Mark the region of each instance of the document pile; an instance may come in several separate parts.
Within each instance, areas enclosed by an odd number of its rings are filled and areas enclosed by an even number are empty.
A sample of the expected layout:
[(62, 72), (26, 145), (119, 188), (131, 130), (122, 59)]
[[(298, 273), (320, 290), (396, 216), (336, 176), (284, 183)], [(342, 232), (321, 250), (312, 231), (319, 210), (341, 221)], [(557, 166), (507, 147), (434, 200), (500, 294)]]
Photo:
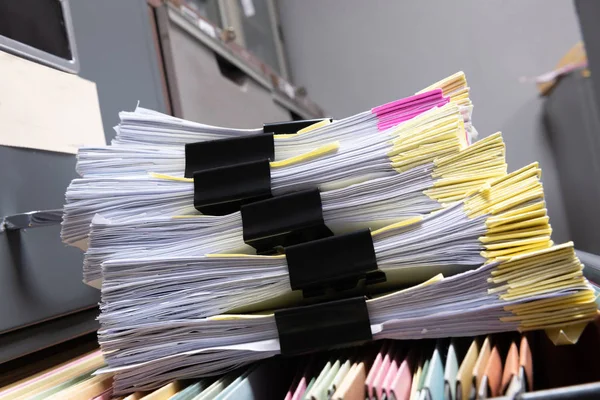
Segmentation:
[(277, 354), (292, 355), (382, 339), (418, 339), (474, 336), (501, 332), (546, 329), (581, 329), (597, 315), (596, 296), (570, 243), (554, 245), (537, 162), (508, 173), (503, 139), (499, 132), (475, 142), (476, 132), (471, 123), (472, 106), (464, 74), (458, 72), (417, 94), (344, 119), (272, 124), (253, 130), (228, 129), (194, 123), (142, 109), (122, 114), (115, 141), (108, 147), (80, 149), (77, 169), (83, 178), (74, 180), (67, 190), (62, 229), (63, 242), (85, 250), (84, 282), (102, 289), (99, 340), (107, 365), (101, 372), (114, 374), (115, 394), (156, 388), (174, 380), (217, 375)]
[[(407, 169), (430, 162), (435, 157), (452, 154), (467, 146), (469, 140), (465, 124), (469, 124), (469, 112), (448, 97), (443, 97), (441, 90), (434, 91), (446, 105), (436, 108), (434, 103), (424, 109), (419, 105), (410, 107), (412, 119), (399, 121), (399, 125), (388, 125), (397, 122), (383, 118), (364, 132), (353, 125), (355, 117), (335, 122), (320, 129), (298, 134), (306, 143), (294, 156), (269, 163), (270, 192), (274, 195), (317, 186), (324, 191), (384, 176), (393, 176)], [(176, 145), (180, 152), (181, 163), (174, 168), (163, 169), (149, 165), (147, 169), (132, 171), (124, 176), (118, 173), (96, 176), (92, 173), (81, 179), (75, 179), (67, 189), (62, 234), (65, 243), (86, 249), (90, 223), (95, 214), (100, 214), (107, 218), (124, 218), (143, 213), (147, 216), (199, 214), (193, 205), (194, 190), (192, 178), (181, 178), (184, 174), (185, 150)], [(114, 164), (109, 151), (127, 151), (130, 145), (117, 143), (105, 148), (108, 152), (106, 156), (98, 160), (99, 166)], [(115, 161), (130, 167), (139, 168), (132, 155), (119, 154)], [(392, 111), (398, 102), (412, 104), (407, 98), (381, 107)], [(271, 135), (276, 158), (279, 146), (275, 135)], [(178, 177), (154, 173), (158, 171), (176, 173)], [(81, 149), (78, 166), (82, 163), (86, 149)], [(156, 150), (156, 146), (148, 143), (143, 146), (150, 151)], [(467, 96), (469, 91), (464, 88), (463, 93), (459, 97)], [(338, 134), (349, 139), (340, 140)]]

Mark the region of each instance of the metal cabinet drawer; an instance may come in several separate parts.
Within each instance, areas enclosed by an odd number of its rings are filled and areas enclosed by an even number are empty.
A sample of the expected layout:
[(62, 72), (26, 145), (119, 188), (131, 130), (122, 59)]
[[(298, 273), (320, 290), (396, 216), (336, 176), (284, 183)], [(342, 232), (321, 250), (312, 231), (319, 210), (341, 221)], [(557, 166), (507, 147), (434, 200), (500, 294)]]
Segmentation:
[(274, 101), (271, 91), (218, 54), (179, 25), (172, 22), (165, 15), (160, 26), (160, 35), (170, 95), (174, 113), (176, 116), (208, 124), (245, 128), (260, 127), (264, 122), (290, 120), (290, 112), (284, 107)]

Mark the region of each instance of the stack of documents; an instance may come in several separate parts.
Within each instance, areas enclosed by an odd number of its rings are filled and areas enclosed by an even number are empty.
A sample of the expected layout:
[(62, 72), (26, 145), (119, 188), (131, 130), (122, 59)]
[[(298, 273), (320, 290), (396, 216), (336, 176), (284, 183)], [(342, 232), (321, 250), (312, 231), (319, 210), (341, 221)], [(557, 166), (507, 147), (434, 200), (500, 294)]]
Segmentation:
[[(472, 105), (464, 74), (455, 74), (414, 95), (335, 122), (321, 121), (298, 132), (269, 136), (275, 152), (240, 165), (239, 155), (227, 157), (226, 141), (212, 142), (226, 165), (200, 167), (189, 162), (187, 148), (201, 149), (207, 144), (188, 144), (225, 138), (241, 138), (264, 130), (240, 130), (198, 124), (142, 109), (123, 114), (111, 147), (81, 149), (77, 169), (83, 178), (74, 180), (67, 190), (61, 234), (64, 242), (85, 250), (84, 281), (102, 289), (99, 341), (108, 366), (99, 372), (114, 375), (115, 394), (155, 388), (183, 398), (233, 398), (249, 388), (237, 384), (261, 368), (256, 366), (210, 383), (206, 379), (187, 388), (181, 380), (229, 373), (252, 362), (280, 354), (287, 355), (373, 340), (394, 339), (435, 339), (554, 328), (558, 342), (575, 336), (597, 313), (596, 296), (570, 243), (554, 245), (537, 162), (507, 174), (505, 147), (500, 132), (475, 142), (471, 121)], [(411, 353), (386, 343), (373, 360), (390, 366), (394, 358), (396, 374), (406, 359), (403, 379), (412, 385), (393, 386), (394, 378), (376, 369), (361, 368), (349, 357), (336, 363), (309, 389), (307, 381), (301, 398), (346, 398), (359, 381), (371, 397), (430, 398), (444, 392), (451, 398), (467, 389), (457, 387), (458, 377), (445, 379), (441, 365), (474, 382), (467, 391), (481, 396), (521, 392), (525, 384), (516, 378), (515, 345), (492, 362), (485, 359), (470, 366), (459, 374), (459, 353), (447, 340)], [(289, 213), (264, 206), (299, 194), (310, 192), (316, 207), (293, 202), (296, 221), (278, 224)], [(249, 215), (269, 226), (256, 237), (248, 234)], [(511, 373), (499, 380), (496, 361), (506, 355)], [(226, 195), (233, 196), (230, 206), (210, 214)], [(477, 341), (482, 353), (495, 354), (488, 341)], [(316, 222), (321, 231), (317, 236), (302, 231)], [(339, 371), (352, 372), (357, 380), (344, 380)], [(259, 174), (250, 174), (248, 164), (261, 166)], [(287, 397), (296, 396), (297, 384)]]
[[(387, 275), (387, 287), (423, 281), (439, 273), (450, 274), (474, 268), (484, 263), (552, 247), (551, 230), (543, 198), (543, 191), (539, 178), (540, 170), (535, 163), (496, 180), (466, 199), (425, 217), (416, 217), (371, 232), (378, 268)], [(300, 300), (299, 293), (293, 293), (286, 256), (264, 256), (219, 254), (186, 256), (177, 252), (187, 243), (178, 244), (177, 239), (171, 239), (172, 254), (141, 258), (135, 252), (129, 252), (129, 258), (117, 259), (104, 262), (102, 266), (102, 313), (100, 319), (104, 327), (121, 326), (129, 321), (152, 322), (165, 320), (206, 317), (242, 308), (247, 311), (264, 309), (265, 300), (272, 307), (281, 307)], [(168, 251), (169, 244), (162, 251)]]
[[(500, 134), (494, 134), (458, 152), (453, 156), (434, 159), (432, 163), (415, 167), (393, 176), (376, 179), (338, 189), (320, 193), (324, 223), (336, 234), (367, 228), (376, 229), (409, 218), (426, 215), (441, 208), (443, 204), (456, 199), (461, 199), (468, 193), (494, 178), (501, 177), (505, 174), (504, 144)], [(98, 215), (92, 220), (89, 245), (84, 262), (84, 282), (97, 285), (101, 276), (101, 264), (108, 260), (128, 258), (133, 254), (137, 257), (203, 255), (209, 253), (234, 253), (255, 254), (255, 249), (244, 243), (242, 217), (240, 211), (226, 216), (210, 216), (204, 215), (184, 217), (161, 216), (109, 219)]]
[[(252, 134), (262, 133), (264, 129), (234, 129), (211, 126), (188, 121), (138, 107), (135, 112), (120, 112), (121, 123), (115, 128), (117, 135), (111, 146), (83, 148), (79, 150), (78, 157), (77, 170), (83, 177), (145, 174), (151, 172), (182, 176), (185, 165), (185, 155), (184, 144), (233, 137), (242, 137)], [(474, 139), (477, 135), (471, 123), (472, 104), (469, 98), (469, 90), (464, 73), (460, 72), (433, 84), (419, 94), (392, 102), (335, 122), (324, 121), (297, 132), (290, 132), (274, 136), (275, 162), (303, 154), (334, 141), (338, 141), (342, 144), (349, 144), (358, 139), (377, 134), (414, 117), (434, 107), (440, 107), (451, 101), (460, 108), (468, 137)]]
[[(271, 194), (276, 195), (304, 189), (318, 187), (322, 192), (377, 178), (390, 177), (419, 166), (426, 165), (438, 159), (446, 162), (467, 146), (463, 118), (456, 103), (450, 103), (440, 108), (433, 108), (408, 121), (375, 135), (370, 135), (347, 144), (332, 142), (300, 156), (270, 163)], [(194, 179), (152, 174), (151, 176), (103, 177), (75, 179), (67, 189), (63, 220), (62, 237), (64, 242), (85, 249), (91, 221), (95, 214), (100, 214), (106, 218), (123, 218), (142, 214), (148, 216), (198, 214), (193, 205)], [(456, 172), (441, 170), (440, 175)]]
[[(366, 301), (373, 339), (411, 339), (471, 336), (509, 331), (525, 331), (578, 325), (591, 320), (597, 316), (596, 295), (581, 273), (583, 266), (575, 255), (572, 242), (514, 257), (505, 257), (472, 270), (450, 277), (437, 276), (419, 285), (371, 299)], [(136, 388), (159, 385), (176, 377), (180, 379), (219, 374), (256, 360), (268, 358), (281, 352), (277, 325), (273, 314), (264, 313), (256, 315), (223, 315), (201, 319), (172, 319), (146, 323), (133, 321), (99, 331), (99, 340), (109, 366), (101, 372), (115, 372), (115, 384), (119, 391), (132, 391)]]

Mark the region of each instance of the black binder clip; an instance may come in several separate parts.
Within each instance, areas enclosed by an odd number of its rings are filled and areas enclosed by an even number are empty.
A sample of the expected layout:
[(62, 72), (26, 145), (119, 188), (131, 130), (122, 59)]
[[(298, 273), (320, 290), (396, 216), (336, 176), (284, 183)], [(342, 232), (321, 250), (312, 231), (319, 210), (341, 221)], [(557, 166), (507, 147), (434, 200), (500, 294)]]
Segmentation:
[(285, 250), (291, 288), (295, 290), (302, 290), (305, 298), (324, 294), (327, 288), (338, 291), (355, 288), (361, 279), (365, 279), (365, 285), (374, 284), (386, 281), (385, 273), (378, 269), (376, 257), (370, 230), (366, 229), (357, 232), (321, 239), (301, 244), (286, 247)]
[(281, 253), (284, 247), (328, 237), (334, 235), (324, 223), (320, 193), (317, 188), (278, 196), (241, 206), (241, 212), (243, 224), (243, 235), (245, 243), (255, 248), (258, 254), (267, 255)]
[(271, 184), (269, 159), (254, 161), (227, 166), (197, 171), (193, 174), (194, 184), (194, 207), (203, 214), (212, 215), (225, 215), (239, 210), (243, 204), (265, 199), (271, 197)]
[(263, 133), (261, 134), (249, 135), (237, 138), (230, 138), (193, 143), (185, 144), (185, 178), (191, 178), (195, 172), (220, 167), (265, 159), (274, 160), (274, 141), (272, 133)]
[(274, 160), (274, 134), (294, 133), (315, 123), (322, 121), (323, 119), (304, 120), (269, 123), (263, 125), (264, 133), (254, 134), (233, 138), (227, 138), (201, 142), (189, 143), (185, 145), (185, 178), (191, 178), (195, 172), (203, 170), (265, 159)]
[(361, 344), (372, 339), (372, 334), (366, 301), (364, 297), (351, 298), (312, 305), (279, 310), (275, 312), (275, 317), (279, 338), (281, 354), (286, 355), (295, 355), (338, 347)]
[(326, 120), (332, 121), (332, 118), (323, 118), (319, 119), (314, 119), (302, 120), (279, 122), (271, 123), (267, 123), (263, 124), (263, 133), (284, 134), (291, 134), (296, 133), (300, 130), (310, 126), (316, 123)]

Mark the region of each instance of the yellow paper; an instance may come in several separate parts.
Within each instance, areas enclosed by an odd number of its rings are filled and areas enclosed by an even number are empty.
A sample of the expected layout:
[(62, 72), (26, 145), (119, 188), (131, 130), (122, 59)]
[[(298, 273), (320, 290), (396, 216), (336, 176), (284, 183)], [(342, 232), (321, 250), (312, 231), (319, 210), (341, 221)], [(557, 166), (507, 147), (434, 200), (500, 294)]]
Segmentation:
[(142, 400), (167, 400), (176, 394), (182, 389), (182, 385), (177, 381), (168, 384), (143, 397), (142, 396)]

